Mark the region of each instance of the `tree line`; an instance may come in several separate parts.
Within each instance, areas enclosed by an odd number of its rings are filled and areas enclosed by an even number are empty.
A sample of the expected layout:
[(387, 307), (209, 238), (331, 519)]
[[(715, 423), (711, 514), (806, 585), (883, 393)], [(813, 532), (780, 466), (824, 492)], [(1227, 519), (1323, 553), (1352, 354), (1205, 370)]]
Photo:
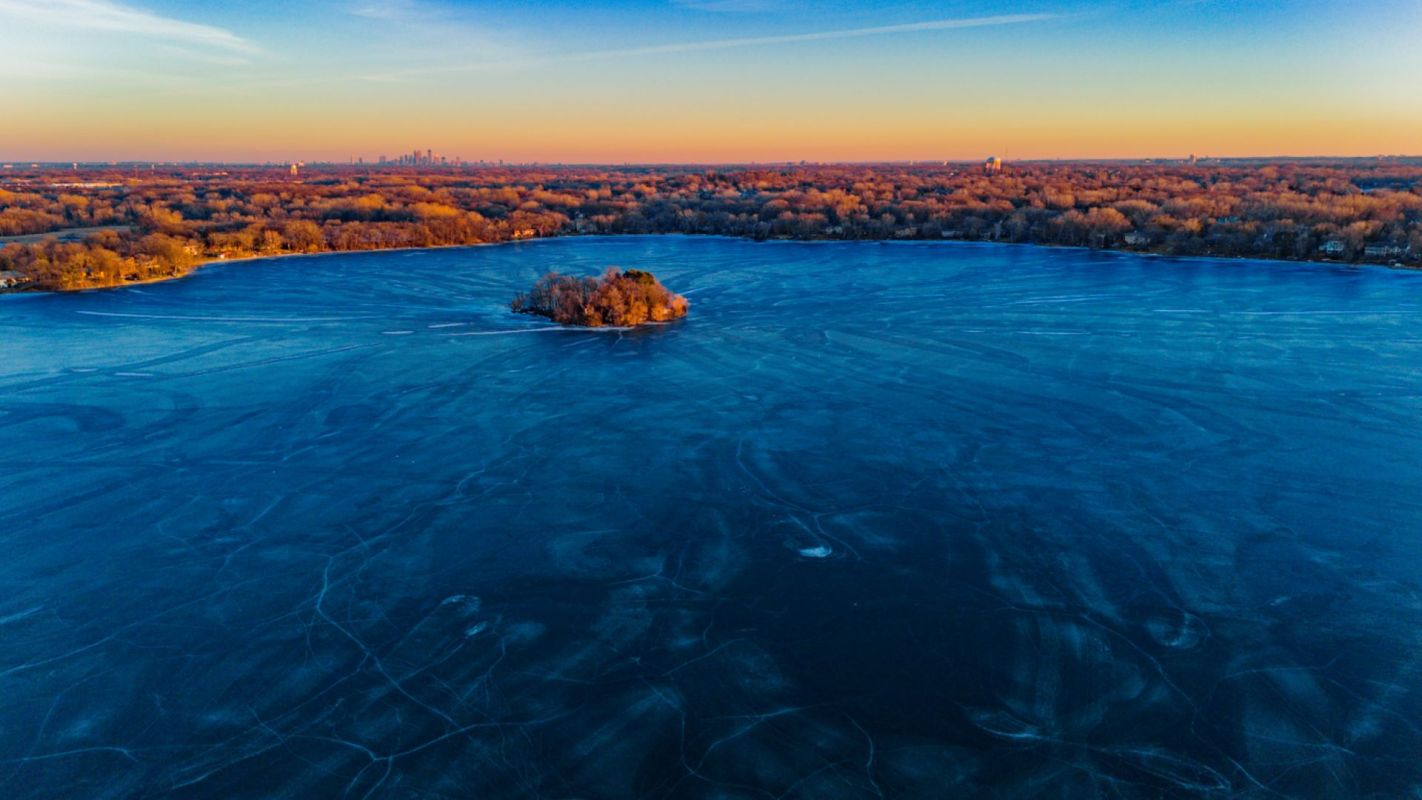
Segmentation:
[(726, 169), (656, 168), (505, 167), (432, 172), (326, 167), (295, 177), (279, 170), (173, 168), (136, 174), (119, 169), (83, 171), (34, 169), (0, 174), (0, 238), (75, 228), (101, 228), (79, 242), (44, 241), (6, 244), (0, 250), (0, 271), (16, 272), (32, 289), (75, 289), (178, 276), (207, 261), (254, 256), (472, 244), (561, 235), (674, 233), (731, 235), (756, 239), (953, 239), (1083, 246), (1172, 254), (1422, 265), (1422, 165), (1362, 160), (1325, 163), (1226, 163), (1207, 166), (1109, 163), (1011, 165), (999, 175), (964, 166), (818, 166)]

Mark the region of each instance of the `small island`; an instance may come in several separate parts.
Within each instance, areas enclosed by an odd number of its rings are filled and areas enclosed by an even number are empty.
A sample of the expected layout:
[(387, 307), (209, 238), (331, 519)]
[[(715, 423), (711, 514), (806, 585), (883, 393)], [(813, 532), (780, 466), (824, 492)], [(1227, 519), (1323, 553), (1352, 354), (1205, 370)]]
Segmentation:
[(632, 269), (624, 271), (612, 266), (600, 277), (577, 277), (551, 272), (539, 279), (529, 293), (517, 295), (511, 303), (512, 311), (543, 316), (561, 324), (594, 327), (608, 326), (631, 327), (647, 323), (663, 322), (686, 316), (689, 308), (686, 298), (668, 290), (649, 272)]

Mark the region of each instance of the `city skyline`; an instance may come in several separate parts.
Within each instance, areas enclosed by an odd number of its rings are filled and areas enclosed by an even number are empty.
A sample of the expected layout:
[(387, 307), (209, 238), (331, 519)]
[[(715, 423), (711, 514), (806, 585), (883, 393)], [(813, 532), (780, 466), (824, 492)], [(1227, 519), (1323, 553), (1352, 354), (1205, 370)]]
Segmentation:
[(1385, 0), (1362, 7), (1335, 2), (1080, 2), (807, 3), (794, 0), (627, 0), (610, 3), (541, 2), (507, 5), (429, 0), (301, 0), (288, 4), (93, 0), (0, 0), (0, 67), (8, 77), (5, 100), (13, 124), (0, 131), (0, 161), (344, 162), (355, 154), (370, 160), (402, 140), (475, 161), (566, 163), (743, 163), (979, 160), (993, 153), (1023, 160), (1182, 157), (1193, 152), (1235, 157), (1414, 155), (1422, 141), (1422, 111), (1411, 97), (1410, 77), (1422, 71), (1422, 7), (1403, 0)]

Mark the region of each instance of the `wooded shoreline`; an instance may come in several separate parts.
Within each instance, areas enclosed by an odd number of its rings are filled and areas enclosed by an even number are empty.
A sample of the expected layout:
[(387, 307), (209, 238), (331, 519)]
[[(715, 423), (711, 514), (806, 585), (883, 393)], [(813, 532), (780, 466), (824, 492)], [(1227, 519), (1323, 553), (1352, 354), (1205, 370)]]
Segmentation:
[(814, 244), (875, 244), (1016, 247), (1040, 248), (1052, 250), (1095, 250), (1101, 252), (1156, 258), (1167, 261), (1180, 260), (1197, 260), (1246, 263), (1254, 262), (1263, 267), (1286, 264), (1306, 266), (1390, 269), (1404, 271), (1422, 271), (1422, 264), (1327, 261), (1319, 259), (1294, 259), (1212, 255), (1186, 256), (1112, 248), (1092, 248), (1087, 246), (970, 240), (849, 240), (780, 238), (759, 240), (722, 234), (649, 233), (645, 234), (562, 234), (531, 240), (461, 244), (302, 253), (286, 253), (210, 259), (193, 265), (180, 274), (148, 278), (112, 284), (59, 289), (43, 289), (32, 286), (0, 287), (0, 294), (64, 294), (117, 289), (180, 280), (191, 276), (209, 267), (260, 261), (273, 261), (300, 258), (318, 258), (346, 255), (452, 250), (516, 244), (527, 244), (558, 239), (581, 239), (618, 238), (634, 236), (683, 236), (734, 239), (762, 244), (787, 243)]
[(112, 287), (179, 278), (206, 264), (277, 256), (466, 246), (575, 235), (669, 234), (722, 235), (764, 241), (964, 241), (1068, 246), (1159, 255), (1422, 267), (1422, 164), (1357, 161), (1344, 163), (1189, 166), (1034, 164), (989, 174), (971, 168), (817, 167), (693, 171), (688, 168), (517, 168), (434, 172), (331, 169), (296, 178), (260, 169), (215, 173), (180, 168), (139, 181), (93, 181), (80, 187), (43, 170), (0, 180), (0, 235), (30, 237), (52, 230), (103, 228), (79, 241), (22, 241), (0, 246), (0, 289), (69, 291)]

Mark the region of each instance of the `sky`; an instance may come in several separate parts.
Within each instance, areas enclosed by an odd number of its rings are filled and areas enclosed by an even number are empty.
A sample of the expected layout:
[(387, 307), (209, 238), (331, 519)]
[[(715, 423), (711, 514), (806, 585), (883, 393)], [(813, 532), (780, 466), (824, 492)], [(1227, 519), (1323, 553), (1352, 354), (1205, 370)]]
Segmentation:
[(1020, 2), (799, 0), (0, 0), (0, 160), (343, 161), (427, 149), (463, 159), (578, 163), (927, 160), (1150, 157), (1422, 154), (1422, 0), (1024, 0)]

